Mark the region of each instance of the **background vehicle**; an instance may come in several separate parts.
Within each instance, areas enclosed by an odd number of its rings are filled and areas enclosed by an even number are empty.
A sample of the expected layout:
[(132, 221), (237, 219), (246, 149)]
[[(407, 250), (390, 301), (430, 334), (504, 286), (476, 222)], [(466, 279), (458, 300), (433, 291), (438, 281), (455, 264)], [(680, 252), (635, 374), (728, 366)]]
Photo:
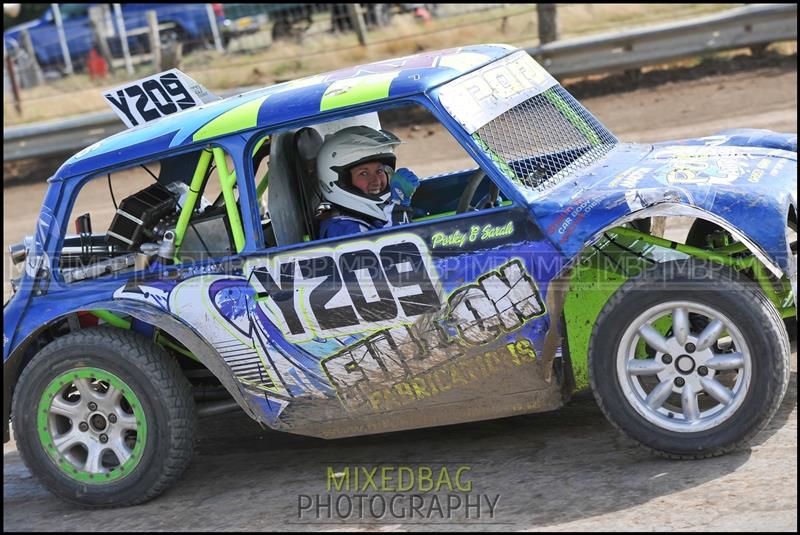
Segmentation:
[[(161, 120), (100, 142), (68, 160), (51, 182), (35, 236), (16, 256), (27, 267), (5, 312), (5, 410), (15, 384), (13, 417), (20, 450), (33, 470), (64, 498), (94, 505), (136, 503), (154, 496), (179, 476), (190, 455), (193, 390), (219, 385), (252, 417), (275, 428), (320, 437), (349, 436), (555, 409), (589, 383), (610, 420), (645, 446), (667, 457), (694, 458), (721, 454), (747, 442), (768, 421), (782, 399), (788, 380), (788, 337), (780, 316), (794, 316), (796, 229), (796, 136), (741, 130), (704, 138), (651, 145), (622, 144), (523, 52), (505, 46), (487, 45), (440, 51), (366, 65), (257, 91)], [(420, 107), (440, 120), (478, 168), (428, 172), (414, 198), (414, 222), (339, 239), (319, 240), (310, 213), (316, 205), (312, 162), (323, 136), (352, 123), (380, 126), (382, 111)], [(142, 166), (147, 187), (127, 179), (107, 232), (93, 233), (89, 219), (78, 212), (77, 235), (66, 236), (73, 202), (84, 183)], [(669, 241), (642, 230), (650, 217), (689, 216), (715, 225), (694, 245)], [(115, 451), (105, 431), (121, 421), (124, 432)], [(756, 199), (762, 208), (757, 223), (748, 209)], [(268, 213), (258, 202), (266, 189)], [(221, 193), (208, 191), (218, 181)]]
[[(354, 31), (350, 12), (345, 4), (321, 4), (301, 3), (247, 4), (235, 3), (225, 5), (226, 19), (223, 26), (228, 38), (254, 33), (271, 24), (272, 41), (290, 38), (298, 38), (308, 32), (314, 22), (314, 18), (320, 19), (330, 11), (330, 30), (336, 32), (345, 32)], [(382, 28), (389, 24), (394, 13), (415, 12), (420, 8), (427, 7), (434, 11), (434, 4), (375, 4), (361, 4), (365, 24), (368, 29)]]
[[(131, 53), (143, 53), (148, 51), (146, 10), (155, 10), (160, 24), (172, 24), (162, 32), (162, 40), (176, 40), (183, 43), (185, 49), (198, 46), (204, 42), (211, 42), (212, 33), (206, 4), (121, 4), (122, 12)], [(11, 28), (4, 32), (4, 42), (13, 55), (21, 46), (21, 33), (24, 29), (29, 32), (37, 60), (42, 67), (63, 67), (64, 61), (52, 8), (48, 8), (38, 19)], [(95, 36), (89, 17), (89, 9), (93, 4), (59, 4), (67, 45), (73, 62), (80, 67), (94, 45)], [(121, 46), (119, 41), (116, 17), (112, 14), (106, 22), (110, 35), (108, 45), (114, 55), (121, 58)], [(215, 17), (220, 25), (224, 19), (222, 4), (213, 4)]]

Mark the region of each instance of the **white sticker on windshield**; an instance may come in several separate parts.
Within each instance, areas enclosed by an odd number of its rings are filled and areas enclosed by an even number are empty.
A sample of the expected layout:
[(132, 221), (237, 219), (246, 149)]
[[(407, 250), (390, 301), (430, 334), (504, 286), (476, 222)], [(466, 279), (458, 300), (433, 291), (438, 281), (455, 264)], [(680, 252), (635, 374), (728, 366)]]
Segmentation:
[(525, 51), (520, 51), (512, 55), (492, 63), (472, 73), (459, 78), (443, 86), (440, 91), (440, 101), (447, 110), (470, 134), (511, 108), (533, 96), (541, 93), (559, 83)]
[(117, 114), (129, 128), (141, 125), (184, 110), (221, 99), (178, 69), (172, 69), (155, 75), (132, 82), (106, 92), (103, 95)]

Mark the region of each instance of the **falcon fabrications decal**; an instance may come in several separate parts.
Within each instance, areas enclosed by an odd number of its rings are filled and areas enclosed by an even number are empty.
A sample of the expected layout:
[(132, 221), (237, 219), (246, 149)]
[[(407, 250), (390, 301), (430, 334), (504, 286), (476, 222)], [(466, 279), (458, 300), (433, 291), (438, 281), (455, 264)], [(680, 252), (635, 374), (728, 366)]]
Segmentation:
[[(433, 371), (448, 363), (468, 361), (471, 348), (486, 346), (497, 340), (501, 335), (515, 331), (530, 319), (545, 314), (545, 309), (533, 279), (526, 273), (521, 262), (515, 259), (479, 278), (477, 282), (457, 289), (450, 294), (445, 314), (429, 314), (419, 319), (416, 323), (382, 330), (359, 341), (322, 361), (322, 366), (331, 384), (336, 387), (340, 399), (347, 408), (358, 409), (369, 404), (374, 411), (387, 407), (377, 399), (391, 397), (384, 392), (393, 388), (402, 396), (413, 392), (424, 392), (418, 399), (446, 391), (460, 383), (466, 384), (477, 377), (472, 371), (464, 375), (460, 368), (439, 372)], [(487, 363), (479, 366), (482, 371), (492, 367), (491, 362), (502, 363), (508, 361), (519, 367), (524, 361), (533, 362), (536, 357), (530, 340), (519, 340), (498, 351), (490, 351), (478, 359), (485, 358)], [(427, 375), (434, 386), (426, 390), (407, 386), (422, 381), (421, 374)]]

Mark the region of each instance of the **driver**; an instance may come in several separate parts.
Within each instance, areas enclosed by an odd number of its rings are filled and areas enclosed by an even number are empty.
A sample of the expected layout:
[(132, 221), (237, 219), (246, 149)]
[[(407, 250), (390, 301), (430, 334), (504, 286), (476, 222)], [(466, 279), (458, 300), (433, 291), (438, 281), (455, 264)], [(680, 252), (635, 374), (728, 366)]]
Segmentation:
[(320, 149), (317, 164), (322, 197), (331, 207), (323, 206), (317, 217), (320, 221), (320, 239), (353, 234), (404, 223), (410, 221), (411, 198), (419, 185), (419, 178), (411, 171), (405, 168), (395, 170), (396, 162), (394, 148), (403, 142), (393, 134), (384, 130), (379, 131), (366, 126), (355, 126), (345, 128), (326, 138)]

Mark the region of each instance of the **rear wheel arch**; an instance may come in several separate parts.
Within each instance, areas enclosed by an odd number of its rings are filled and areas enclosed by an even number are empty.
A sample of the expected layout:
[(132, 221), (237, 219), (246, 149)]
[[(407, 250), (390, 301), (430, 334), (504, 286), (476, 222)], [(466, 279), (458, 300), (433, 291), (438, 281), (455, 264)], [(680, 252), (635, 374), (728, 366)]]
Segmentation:
[[(237, 381), (217, 351), (202, 336), (175, 318), (151, 306), (138, 303), (134, 304), (117, 301), (110, 301), (93, 304), (92, 310), (101, 309), (117, 315), (130, 316), (149, 325), (156, 326), (178, 341), (192, 353), (202, 365), (212, 373), (241, 408), (252, 418), (256, 418), (241, 390)], [(69, 319), (85, 309), (78, 309), (54, 318), (32, 332), (14, 349), (4, 364), (4, 410), (5, 422), (9, 420), (13, 392), (19, 379), (28, 363), (44, 348), (70, 332), (59, 335), (53, 332), (53, 327), (69, 322)], [(8, 426), (5, 430), (4, 441), (8, 438)]]

